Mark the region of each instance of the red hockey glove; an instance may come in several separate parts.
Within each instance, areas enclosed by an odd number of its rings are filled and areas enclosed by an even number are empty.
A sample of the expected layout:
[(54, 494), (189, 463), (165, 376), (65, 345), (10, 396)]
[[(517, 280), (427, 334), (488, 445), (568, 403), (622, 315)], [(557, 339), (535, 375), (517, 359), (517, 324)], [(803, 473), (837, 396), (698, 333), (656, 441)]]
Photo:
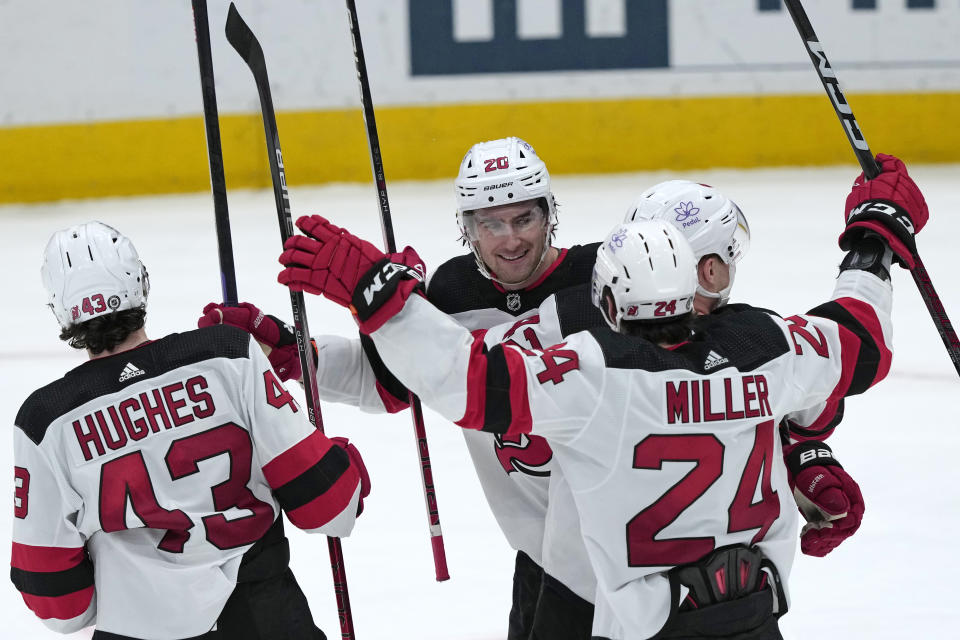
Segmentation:
[(876, 178), (866, 181), (863, 173), (857, 178), (845, 202), (846, 228), (839, 239), (840, 248), (847, 250), (868, 230), (872, 230), (884, 239), (893, 252), (897, 262), (906, 268), (914, 268), (916, 251), (915, 236), (927, 223), (929, 215), (928, 208), (922, 193), (908, 174), (903, 162), (891, 155), (879, 154), (875, 157), (882, 171)]
[(301, 378), (301, 365), (295, 336), (291, 328), (275, 316), (265, 314), (253, 304), (243, 302), (235, 306), (227, 306), (217, 303), (210, 303), (203, 308), (203, 315), (198, 321), (198, 327), (202, 328), (219, 324), (226, 324), (237, 327), (251, 334), (263, 348), (271, 364), (281, 381)]
[(805, 555), (823, 557), (856, 532), (860, 525), (865, 509), (864, 501), (859, 486), (834, 457), (830, 448), (824, 442), (808, 441), (784, 448), (788, 477), (798, 508), (807, 521), (801, 533), (801, 550)]
[(307, 235), (290, 237), (285, 244), (285, 250), (278, 260), (286, 267), (278, 276), (278, 281), (293, 290), (321, 295), (351, 310), (357, 318), (361, 331), (370, 334), (402, 308), (404, 302), (414, 291), (422, 290), (425, 269), (415, 251), (407, 246), (401, 254), (392, 254), (398, 263), (368, 242), (334, 225), (322, 217), (317, 215), (301, 217), (296, 224)]
[(360, 476), (360, 493), (358, 505), (357, 516), (361, 514), (363, 510), (363, 500), (369, 495), (371, 485), (369, 476), (359, 451), (346, 437), (333, 437), (329, 439), (336, 445), (345, 450), (350, 460), (351, 464), (355, 466)]

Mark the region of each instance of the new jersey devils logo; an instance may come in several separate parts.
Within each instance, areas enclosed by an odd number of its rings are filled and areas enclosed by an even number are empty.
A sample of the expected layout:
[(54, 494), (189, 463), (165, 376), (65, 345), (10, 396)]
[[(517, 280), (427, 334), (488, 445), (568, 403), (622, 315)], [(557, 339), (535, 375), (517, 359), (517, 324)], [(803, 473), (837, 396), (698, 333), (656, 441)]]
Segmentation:
[(552, 451), (545, 439), (538, 436), (528, 436), (524, 434), (513, 436), (495, 435), (495, 451), (501, 465), (508, 474), (517, 471), (529, 475), (543, 477), (551, 475), (549, 469), (543, 469), (552, 458)]

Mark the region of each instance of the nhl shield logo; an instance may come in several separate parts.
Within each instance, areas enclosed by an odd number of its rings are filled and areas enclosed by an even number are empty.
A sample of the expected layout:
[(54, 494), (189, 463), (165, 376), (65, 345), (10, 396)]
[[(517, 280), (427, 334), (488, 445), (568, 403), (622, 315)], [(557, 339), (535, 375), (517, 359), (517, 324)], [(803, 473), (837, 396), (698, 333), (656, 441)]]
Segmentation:
[(520, 309), (521, 305), (520, 294), (515, 292), (511, 293), (508, 293), (506, 297), (506, 305), (509, 311), (516, 311)]

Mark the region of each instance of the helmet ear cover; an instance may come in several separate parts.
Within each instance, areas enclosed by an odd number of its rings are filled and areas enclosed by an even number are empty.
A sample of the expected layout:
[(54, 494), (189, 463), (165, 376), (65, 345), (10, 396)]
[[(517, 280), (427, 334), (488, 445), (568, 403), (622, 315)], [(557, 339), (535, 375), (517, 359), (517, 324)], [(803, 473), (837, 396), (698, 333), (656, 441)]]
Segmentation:
[(53, 311), (62, 329), (66, 329), (94, 318), (122, 310), (145, 307), (149, 286), (149, 276), (131, 241), (115, 229), (99, 222), (90, 222), (56, 232), (50, 239), (45, 250), (41, 276), (48, 295), (48, 305)]

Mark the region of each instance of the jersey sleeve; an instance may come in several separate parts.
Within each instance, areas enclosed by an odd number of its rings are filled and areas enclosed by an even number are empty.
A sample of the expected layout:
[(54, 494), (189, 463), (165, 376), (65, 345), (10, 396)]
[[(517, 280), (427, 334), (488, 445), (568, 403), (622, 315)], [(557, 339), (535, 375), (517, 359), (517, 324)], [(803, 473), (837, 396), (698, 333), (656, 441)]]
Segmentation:
[(407, 392), (403, 386), (383, 364), (379, 355), (368, 337), (362, 335), (360, 340), (333, 335), (322, 335), (312, 338), (317, 352), (316, 383), (319, 395), (323, 400), (356, 406), (362, 411), (370, 413), (394, 413), (407, 408)]
[(250, 361), (244, 381), (243, 397), (247, 398), (248, 422), (264, 475), (291, 523), (304, 530), (339, 537), (348, 536), (354, 526), (360, 493), (360, 477), (357, 468), (351, 462), (347, 453), (310, 424), (305, 412), (281, 383), (257, 344), (250, 339)]
[(826, 430), (836, 417), (840, 401), (845, 397), (861, 393), (882, 380), (889, 372), (892, 356), (892, 342), (890, 313), (892, 305), (892, 289), (890, 284), (865, 271), (846, 270), (838, 278), (832, 300), (803, 314), (779, 320), (791, 348), (793, 373), (792, 406), (814, 407), (803, 415), (794, 416), (795, 425), (813, 432)]
[(72, 490), (55, 462), (19, 428), (14, 428), (14, 451), (15, 469), (13, 540), (11, 558), (11, 578), (26, 604), (50, 629), (62, 633), (70, 633), (96, 623), (96, 603), (93, 566), (85, 547), (85, 540), (77, 528), (78, 514), (82, 504), (80, 497)]
[(604, 379), (603, 357), (599, 346), (586, 334), (573, 335), (568, 343), (532, 348), (514, 341), (509, 330), (512, 326), (524, 327), (522, 322), (472, 333), (420, 297), (410, 297), (401, 311), (371, 335), (384, 362), (425, 403), (461, 427), (506, 435), (532, 433), (562, 441), (575, 439), (586, 425), (598, 405), (603, 385), (592, 382)]

